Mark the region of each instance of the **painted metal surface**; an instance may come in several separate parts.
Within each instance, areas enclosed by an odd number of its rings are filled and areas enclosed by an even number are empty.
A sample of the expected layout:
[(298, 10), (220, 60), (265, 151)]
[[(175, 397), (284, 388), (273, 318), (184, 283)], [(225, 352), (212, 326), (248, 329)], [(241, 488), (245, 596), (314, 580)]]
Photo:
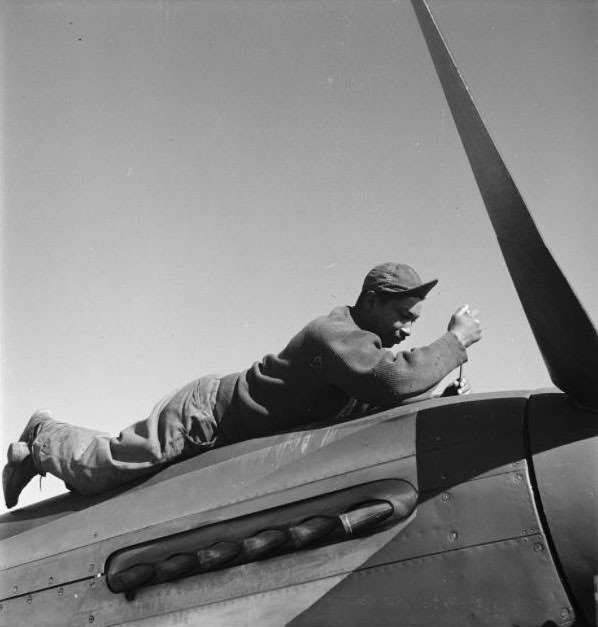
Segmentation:
[[(0, 625), (42, 624), (47, 625), (139, 625), (164, 627), (184, 624), (231, 625), (441, 625), (537, 625), (548, 620), (560, 625), (574, 624), (575, 615), (557, 573), (535, 504), (523, 447), (523, 419), (527, 395), (473, 398), (453, 403), (421, 404), (399, 418), (390, 411), (367, 419), (367, 431), (380, 429), (385, 438), (390, 440), (395, 429), (408, 439), (397, 448), (398, 459), (381, 460), (380, 451), (365, 460), (378, 460), (375, 465), (349, 472), (349, 480), (368, 474), (386, 477), (410, 474), (422, 489), (416, 513), (408, 521), (363, 538), (286, 555), (141, 589), (133, 602), (107, 590), (104, 576), (94, 577), (92, 572), (83, 580), (50, 587), (1, 602)], [(336, 483), (329, 478), (309, 485), (319, 490)], [(381, 438), (370, 433), (363, 441), (380, 446)], [(288, 501), (289, 488), (276, 493), (278, 500)], [(303, 450), (306, 462), (312, 459), (308, 447)], [(66, 552), (59, 557), (67, 562), (71, 558)], [(413, 448), (418, 454), (401, 456)], [(284, 457), (279, 457), (280, 468), (284, 471)], [(288, 461), (297, 468), (297, 457)], [(260, 503), (271, 502), (272, 493)], [(211, 514), (222, 521), (219, 511)]]
[[(5, 594), (5, 598), (23, 594), (27, 591), (38, 590), (101, 573), (104, 562), (109, 555), (116, 550), (152, 538), (159, 537), (178, 527), (174, 524), (162, 524), (143, 527), (136, 531), (68, 551), (58, 552), (54, 555), (7, 569), (1, 573), (1, 580)], [(415, 463), (413, 457), (404, 460), (393, 461), (370, 468), (359, 470), (342, 477), (342, 482), (332, 481), (318, 482), (305, 486), (306, 490), (288, 490), (279, 495), (279, 503), (283, 505), (304, 498), (305, 492), (309, 487), (308, 496), (320, 494), (369, 481), (405, 476), (409, 474), (415, 475)], [(207, 524), (220, 520), (226, 520), (244, 511), (248, 514), (263, 511), (273, 504), (269, 498), (250, 501), (244, 507), (224, 508), (214, 516), (202, 520)], [(51, 534), (62, 534), (65, 527), (52, 528)], [(202, 518), (198, 516), (196, 521), (201, 522)], [(150, 524), (149, 520), (139, 524)], [(13, 590), (14, 586), (18, 586), (18, 590)]]
[(532, 396), (529, 406), (529, 438), (535, 476), (541, 505), (560, 564), (571, 591), (588, 624), (592, 624), (595, 614), (593, 578), (598, 572), (598, 417), (595, 413), (575, 407), (562, 395), (549, 393)]
[[(20, 591), (46, 588), (49, 577), (53, 577), (55, 584), (76, 580), (90, 575), (90, 571), (99, 572), (105, 556), (122, 547), (220, 520), (246, 515), (381, 478), (378, 473), (380, 465), (390, 460), (413, 459), (415, 436), (414, 409), (405, 412), (379, 414), (376, 420), (367, 419), (312, 431), (300, 432), (263, 439), (246, 446), (236, 445), (179, 464), (180, 468), (171, 467), (143, 486), (42, 525), (4, 539), (1, 544), (0, 598), (12, 597), (15, 581), (19, 581)], [(410, 461), (395, 476), (416, 483), (415, 461)]]
[[(420, 625), (482, 624), (536, 624), (531, 615), (566, 625), (576, 620), (549, 550), (551, 545), (535, 506), (525, 455), (523, 423), (528, 394), (480, 395), (448, 402), (432, 401), (311, 432), (287, 434), (250, 443), (234, 458), (239, 446), (217, 452), (216, 460), (197, 459), (174, 467), (115, 499), (101, 501), (88, 509), (57, 517), (3, 540), (23, 549), (20, 563), (2, 572), (5, 596), (0, 613), (0, 625), (80, 625), (91, 617), (96, 625), (136, 624), (169, 626), (209, 620), (213, 625), (261, 624), (335, 624), (332, 615), (343, 617), (344, 625), (359, 625), (374, 612), (379, 625), (396, 624), (397, 612)], [(360, 483), (391, 478), (409, 478), (421, 489), (417, 513), (410, 523), (364, 538), (154, 586), (151, 593), (141, 590), (133, 603), (106, 590), (102, 567), (111, 550), (199, 523), (206, 524), (286, 504)], [(580, 446), (587, 447), (587, 432), (569, 429), (571, 410), (560, 393), (531, 396), (530, 438), (545, 502), (551, 503), (555, 474), (544, 477), (544, 466), (554, 473), (561, 469), (556, 511), (546, 508), (556, 547), (578, 569), (580, 552), (587, 555), (587, 545), (571, 547), (571, 538), (592, 538), (582, 521), (592, 521), (583, 508), (563, 519), (559, 510), (570, 505), (571, 481), (553, 455), (573, 455), (578, 463)], [(224, 468), (228, 489), (195, 501), (195, 513), (189, 513), (189, 503), (182, 503), (178, 518), (164, 520), (163, 503), (156, 499), (162, 490), (171, 491), (179, 480), (187, 487)], [(35, 532), (46, 541), (48, 551), (66, 544), (65, 520), (75, 529), (84, 514), (97, 524), (85, 530), (88, 543), (27, 562), (27, 543)], [(257, 465), (266, 459), (268, 468), (254, 484), (244, 478), (241, 490), (247, 490), (247, 501), (232, 478)], [(132, 530), (131, 503), (141, 504), (146, 514), (154, 511), (157, 522), (147, 517), (137, 520), (140, 527)], [(110, 532), (109, 519), (122, 520), (125, 533)], [(104, 529), (104, 538), (89, 539), (98, 528)], [(49, 532), (59, 534), (58, 542), (47, 542)], [(118, 511), (128, 501), (128, 517)], [(581, 501), (591, 508), (591, 499)]]
[[(0, 625), (129, 625), (162, 626), (190, 624), (221, 625), (420, 625), (579, 625), (583, 620), (576, 612), (578, 605), (590, 623), (593, 576), (596, 572), (596, 418), (569, 407), (561, 394), (539, 395), (529, 401), (529, 432), (524, 430), (527, 393), (423, 403), (356, 421), (267, 438), (215, 451), (171, 468), (136, 487), (96, 499), (65, 499), (0, 520), (3, 568), (0, 580)], [(108, 591), (103, 570), (107, 556), (122, 547), (201, 526), (218, 526), (235, 517), (246, 517), (367, 482), (394, 478), (408, 480), (421, 491), (417, 509), (411, 519), (368, 536), (143, 588), (133, 602)], [(489, 136), (423, 0), (412, 0), (475, 176), (524, 307), (554, 381), (578, 399), (597, 403), (598, 341), (595, 330), (539, 236), (524, 203)], [(574, 328), (574, 343), (562, 344), (554, 328)], [(526, 437), (529, 443), (534, 466), (528, 466)], [(567, 596), (571, 589), (576, 606)]]
[[(4, 540), (21, 533), (100, 506), (106, 501), (137, 504), (136, 493), (142, 489), (147, 496), (152, 487), (210, 466), (218, 466), (230, 462), (231, 458), (243, 459), (242, 463), (251, 471), (261, 460), (271, 464), (272, 452), (265, 449), (278, 448), (278, 455), (283, 455), (287, 462), (299, 454), (311, 453), (335, 442), (342, 447), (341, 441), (352, 437), (372, 425), (385, 421), (397, 421), (421, 411), (441, 407), (456, 406), (474, 401), (497, 400), (513, 398), (527, 398), (529, 392), (525, 390), (504, 392), (475, 394), (466, 397), (436, 398), (407, 405), (348, 422), (306, 425), (302, 431), (251, 440), (208, 452), (200, 456), (170, 466), (149, 479), (98, 495), (89, 497), (73, 494), (62, 495), (0, 515), (0, 540)], [(175, 500), (166, 504), (173, 508), (164, 514), (165, 520), (185, 517), (199, 505), (195, 496), (198, 487), (194, 485), (185, 501)], [(135, 526), (139, 516), (124, 506), (112, 522), (119, 527), (118, 532), (126, 530), (126, 525)], [(414, 451), (406, 448), (412, 442), (410, 438), (403, 439), (403, 434), (395, 430), (395, 436), (402, 439), (394, 442), (395, 458), (410, 456)], [(98, 536), (102, 537), (107, 533), (98, 528)], [(87, 535), (82, 535), (82, 543), (90, 539)], [(100, 509), (93, 509), (95, 516)], [(81, 522), (88, 522), (82, 516)], [(277, 467), (271, 465), (271, 470)]]
[[(346, 559), (344, 575), (326, 574), (325, 555), (307, 564), (298, 564), (298, 576), (316, 571), (320, 578), (305, 577), (281, 586), (277, 581), (285, 562), (271, 562), (258, 569), (253, 565), (240, 572), (221, 574), (207, 582), (198, 577), (182, 581), (176, 587), (158, 586), (152, 594), (140, 594), (134, 603), (128, 603), (107, 591), (103, 580), (75, 583), (64, 587), (60, 596), (56, 589), (35, 594), (30, 601), (22, 597), (6, 602), (0, 614), (3, 625), (41, 625), (61, 627), (91, 624), (98, 626), (135, 624), (139, 626), (202, 625), (229, 627), (233, 625), (346, 625), (360, 627), (364, 625), (460, 625), (538, 625), (551, 620), (560, 625), (573, 624), (572, 612), (566, 598), (555, 589), (554, 571), (546, 552), (538, 549), (541, 538), (511, 540), (357, 570), (351, 566), (355, 559)], [(237, 586), (234, 594), (219, 601), (201, 602), (219, 589), (231, 591), (231, 584)], [(512, 566), (503, 570), (501, 579), (489, 565), (493, 562)], [(500, 586), (503, 596), (498, 599), (496, 586)]]
[(522, 459), (526, 455), (522, 438), (524, 409), (527, 401), (527, 395), (522, 393), (509, 398), (496, 398), (491, 402), (471, 396), (468, 403), (448, 405), (439, 410), (432, 409), (420, 411), (417, 418), (416, 437), (418, 484), (420, 493), (437, 490), (478, 477), (495, 475), (512, 468), (512, 464)]
[[(216, 521), (250, 514), (361, 483), (392, 477), (404, 479), (416, 485), (419, 479), (427, 489), (481, 474), (499, 472), (501, 465), (511, 463), (513, 457), (521, 457), (520, 449), (498, 446), (498, 441), (520, 441), (510, 436), (520, 430), (521, 414), (525, 399), (523, 395), (491, 399), (488, 395), (471, 396), (467, 401), (437, 400), (389, 411), (359, 420), (309, 431), (286, 434), (231, 446), (173, 466), (147, 482), (112, 499), (108, 499), (4, 539), (1, 545), (0, 599), (14, 596), (14, 586), (19, 585), (19, 593), (46, 588), (51, 576), (55, 585), (83, 578), (101, 571), (105, 557), (119, 548)], [(477, 453), (480, 436), (496, 443), (481, 457)], [(382, 469), (385, 462), (406, 460), (392, 469)], [(483, 424), (475, 418), (478, 414), (487, 416)], [(413, 460), (417, 446), (419, 459), (417, 466)], [(497, 411), (504, 419), (496, 420)]]
[[(293, 626), (334, 625), (367, 625), (374, 615), (376, 625), (460, 626), (535, 625), (549, 624), (570, 625), (574, 620), (570, 605), (560, 586), (553, 567), (543, 547), (540, 535), (535, 543), (529, 539), (514, 539), (441, 553), (370, 569), (363, 569), (349, 575), (325, 596), (288, 624)], [(343, 612), (335, 611), (342, 606)]]

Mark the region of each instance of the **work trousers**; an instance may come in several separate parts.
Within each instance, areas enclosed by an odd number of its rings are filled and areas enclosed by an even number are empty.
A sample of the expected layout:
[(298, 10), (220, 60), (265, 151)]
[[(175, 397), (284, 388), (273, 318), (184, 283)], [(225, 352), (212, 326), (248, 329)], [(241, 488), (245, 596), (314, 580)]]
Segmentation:
[(41, 475), (50, 473), (63, 480), (68, 488), (83, 494), (95, 494), (151, 474), (169, 463), (197, 455), (214, 447), (218, 430), (214, 410), (220, 379), (219, 375), (207, 375), (188, 384), (163, 398), (153, 409), (147, 418), (128, 427), (115, 437), (105, 433), (53, 420), (43, 424), (32, 444), (33, 461)]

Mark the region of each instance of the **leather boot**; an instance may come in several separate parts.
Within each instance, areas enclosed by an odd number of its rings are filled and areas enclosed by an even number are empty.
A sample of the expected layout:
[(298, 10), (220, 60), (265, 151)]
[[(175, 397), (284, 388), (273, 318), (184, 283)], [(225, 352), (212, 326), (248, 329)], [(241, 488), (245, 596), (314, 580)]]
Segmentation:
[(4, 468), (2, 476), (4, 497), (7, 508), (12, 508), (17, 504), (20, 493), (33, 477), (40, 473), (34, 464), (31, 447), (39, 432), (47, 422), (52, 421), (52, 414), (47, 410), (39, 410), (32, 415), (18, 441), (9, 444), (7, 455), (7, 463)]

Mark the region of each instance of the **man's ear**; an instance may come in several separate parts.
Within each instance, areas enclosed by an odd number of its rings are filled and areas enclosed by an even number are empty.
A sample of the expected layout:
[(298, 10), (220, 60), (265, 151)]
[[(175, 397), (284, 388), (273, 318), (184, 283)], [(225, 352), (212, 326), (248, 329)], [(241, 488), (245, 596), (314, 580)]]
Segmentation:
[(371, 311), (377, 301), (377, 294), (373, 291), (368, 291), (365, 295), (363, 301), (363, 307), (365, 311)]

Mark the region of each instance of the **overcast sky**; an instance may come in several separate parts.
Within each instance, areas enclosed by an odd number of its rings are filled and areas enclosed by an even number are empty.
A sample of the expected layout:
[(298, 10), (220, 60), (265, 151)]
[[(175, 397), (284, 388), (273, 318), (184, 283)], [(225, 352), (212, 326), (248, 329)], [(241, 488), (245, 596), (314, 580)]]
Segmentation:
[[(476, 391), (540, 388), (551, 384), (507, 273), (412, 10), (408, 1), (53, 1), (2, 1), (2, 451), (19, 433), (35, 408), (50, 407), (57, 418), (114, 433), (145, 415), (163, 394), (205, 373), (241, 371), (268, 352), (278, 352), (305, 323), (339, 305), (353, 303), (366, 272), (376, 263), (393, 259), (413, 264), (425, 279), (438, 278), (410, 345), (428, 344), (444, 331), (451, 313), (463, 302), (480, 308), (485, 338), (471, 350), (465, 373)], [(580, 0), (431, 0), (431, 7), (485, 121), (551, 250), (594, 320), (598, 319), (598, 234), (597, 31), (596, 2)], [(22, 495), (22, 505), (62, 490), (60, 482), (45, 478), (42, 493), (36, 480)]]

